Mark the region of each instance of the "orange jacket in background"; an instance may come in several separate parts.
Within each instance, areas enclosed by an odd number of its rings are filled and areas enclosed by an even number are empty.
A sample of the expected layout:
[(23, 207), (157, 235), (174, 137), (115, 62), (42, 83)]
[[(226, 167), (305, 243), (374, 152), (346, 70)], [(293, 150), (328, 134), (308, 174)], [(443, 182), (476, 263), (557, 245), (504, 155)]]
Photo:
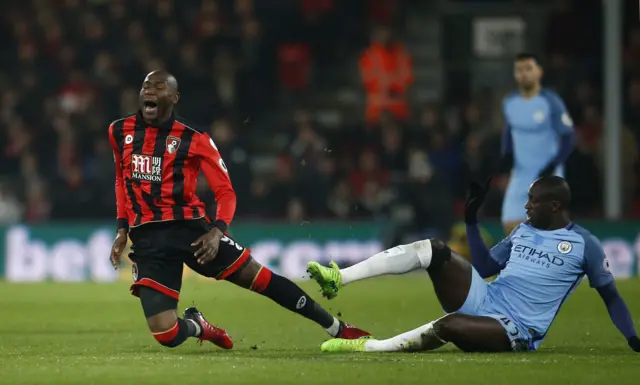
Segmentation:
[(406, 100), (406, 89), (413, 83), (412, 58), (401, 44), (396, 43), (387, 47), (375, 42), (361, 54), (359, 65), (364, 87), (366, 92), (366, 120), (370, 123), (377, 122), (382, 111), (389, 110), (397, 119), (404, 120), (409, 116), (409, 110)]

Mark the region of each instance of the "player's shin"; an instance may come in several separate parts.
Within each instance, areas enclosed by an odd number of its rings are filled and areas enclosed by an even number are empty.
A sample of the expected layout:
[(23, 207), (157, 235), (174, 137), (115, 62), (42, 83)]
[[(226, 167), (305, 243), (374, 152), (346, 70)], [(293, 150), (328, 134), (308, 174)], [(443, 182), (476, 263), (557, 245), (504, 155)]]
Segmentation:
[(295, 284), (289, 280), (283, 277), (273, 273), (265, 267), (262, 267), (256, 276), (250, 290), (256, 292), (269, 298), (283, 307), (317, 323), (325, 329), (331, 336), (337, 336), (340, 331), (340, 321), (328, 313), (301, 289)]
[(410, 244), (397, 246), (376, 254), (366, 260), (355, 265), (341, 270), (341, 274), (342, 278), (341, 283), (345, 285), (352, 282), (382, 275), (395, 274), (404, 274), (421, 268), (426, 269), (431, 264), (432, 254), (431, 240), (422, 240)]
[(412, 330), (385, 340), (370, 340), (365, 343), (365, 352), (399, 352), (403, 351), (408, 352), (433, 350), (439, 348), (447, 343), (439, 337), (434, 329), (434, 324), (439, 320), (436, 320)]
[[(195, 322), (191, 320), (185, 320), (178, 318), (176, 314), (177, 300), (148, 287), (142, 286), (138, 292), (142, 307), (149, 327), (155, 339), (164, 346), (171, 347), (175, 347), (181, 344), (189, 337), (197, 337), (201, 332), (200, 326)], [(170, 327), (166, 326), (173, 325)]]

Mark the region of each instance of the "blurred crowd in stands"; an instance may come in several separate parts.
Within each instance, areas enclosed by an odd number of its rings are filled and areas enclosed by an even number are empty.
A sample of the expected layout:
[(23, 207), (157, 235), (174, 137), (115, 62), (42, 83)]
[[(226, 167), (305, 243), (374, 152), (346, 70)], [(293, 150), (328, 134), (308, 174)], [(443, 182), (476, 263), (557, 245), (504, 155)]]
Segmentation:
[[(449, 228), (459, 213), (469, 175), (488, 175), (496, 166), (501, 130), (500, 98), (505, 90), (490, 90), (459, 105), (416, 105), (409, 100), (413, 77), (412, 52), (402, 44), (403, 19), (417, 0), (126, 0), (27, 0), (0, 4), (0, 35), (3, 41), (0, 62), (0, 223), (114, 218), (113, 161), (106, 130), (111, 121), (136, 111), (139, 86), (148, 71), (165, 68), (175, 74), (182, 88), (179, 115), (211, 134), (227, 163), (238, 197), (237, 218), (304, 220), (335, 219), (408, 218), (413, 227)], [(583, 6), (583, 2), (559, 1), (546, 27), (545, 84), (557, 90), (566, 100), (577, 127), (578, 145), (566, 168), (574, 192), (576, 216), (601, 216), (602, 188), (602, 128), (600, 8)], [(638, 216), (638, 136), (640, 128), (640, 27), (625, 28), (625, 128), (622, 146), (625, 214)], [(359, 112), (345, 117), (319, 110), (318, 105), (328, 99), (339, 104), (345, 76), (362, 93), (364, 102)], [(487, 216), (499, 216), (501, 191), (507, 179), (497, 177), (494, 196), (485, 210)], [(201, 193), (204, 199), (214, 200), (204, 182)], [(345, 68), (359, 67), (353, 74)]]

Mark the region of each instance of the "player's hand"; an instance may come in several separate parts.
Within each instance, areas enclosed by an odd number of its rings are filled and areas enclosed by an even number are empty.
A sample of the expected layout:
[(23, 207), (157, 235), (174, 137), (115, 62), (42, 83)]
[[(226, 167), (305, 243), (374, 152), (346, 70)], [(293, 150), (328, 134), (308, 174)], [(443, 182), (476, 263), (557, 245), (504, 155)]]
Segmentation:
[(199, 264), (205, 264), (211, 262), (217, 255), (218, 250), (220, 241), (224, 234), (217, 228), (215, 228), (210, 231), (197, 239), (196, 241), (191, 244), (191, 246), (201, 246), (194, 254)]
[(640, 340), (637, 336), (633, 336), (628, 339), (628, 343), (631, 349), (636, 352), (640, 353)]
[(476, 182), (472, 182), (469, 187), (465, 204), (465, 223), (473, 224), (477, 223), (477, 213), (480, 208), (484, 202), (487, 194), (490, 188), (492, 177), (490, 177), (485, 181), (484, 185), (480, 185), (480, 184)]
[(119, 229), (115, 239), (112, 246), (110, 258), (112, 264), (115, 270), (117, 270), (120, 263), (121, 256), (126, 246), (127, 242), (128, 235), (127, 230), (123, 229)]
[(548, 165), (540, 172), (538, 177), (543, 177), (552, 176), (554, 173), (557, 166), (552, 162)]

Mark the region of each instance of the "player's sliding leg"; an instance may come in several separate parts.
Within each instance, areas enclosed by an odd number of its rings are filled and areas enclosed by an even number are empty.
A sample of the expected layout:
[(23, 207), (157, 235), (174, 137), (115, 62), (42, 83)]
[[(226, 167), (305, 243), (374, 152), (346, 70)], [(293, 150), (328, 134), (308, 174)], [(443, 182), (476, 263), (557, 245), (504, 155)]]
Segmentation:
[(505, 332), (505, 328), (495, 319), (490, 317), (463, 315), (465, 314), (451, 314), (415, 329), (385, 340), (370, 339), (366, 340), (349, 340), (335, 339), (327, 341), (321, 345), (321, 350), (327, 352), (409, 352), (435, 350), (449, 342), (466, 352), (505, 352), (513, 350), (510, 340)]
[(177, 299), (168, 296), (154, 289), (141, 285), (138, 289), (138, 293), (147, 322), (148, 326), (154, 337), (161, 345), (172, 348), (181, 345), (190, 337), (200, 338), (200, 341), (208, 340), (221, 347), (229, 350), (233, 345), (231, 340), (224, 330), (215, 327), (208, 323), (197, 309), (191, 308), (186, 310), (183, 318), (179, 318), (177, 314)]
[(333, 261), (328, 268), (314, 262), (309, 262), (307, 270), (310, 275), (321, 287), (323, 295), (330, 299), (334, 298), (341, 287), (353, 282), (382, 275), (402, 274), (419, 269), (425, 269), (430, 265), (432, 254), (430, 240), (422, 240), (410, 244), (397, 246), (378, 253), (360, 263), (341, 270)]
[(472, 266), (466, 259), (452, 252), (442, 241), (435, 239), (418, 241), (411, 244), (398, 246), (376, 254), (368, 259), (348, 268), (340, 270), (334, 263), (328, 268), (313, 262), (308, 263), (308, 270), (311, 277), (319, 283), (324, 295), (329, 298), (335, 297), (340, 287), (355, 281), (388, 274), (401, 274), (420, 269), (426, 269), (430, 276), (438, 298), (446, 312), (457, 311), (463, 304), (468, 295), (471, 284)]
[(326, 352), (407, 352), (431, 350), (436, 349), (447, 343), (436, 334), (434, 328), (434, 324), (440, 320), (437, 320), (415, 329), (385, 340), (367, 339), (354, 340), (334, 339), (324, 342), (321, 346), (321, 350)]
[(250, 290), (269, 298), (281, 306), (306, 318), (313, 321), (322, 327), (330, 336), (346, 339), (354, 339), (369, 336), (369, 333), (345, 323), (331, 315), (294, 283), (288, 279), (271, 272), (268, 268), (261, 265), (250, 256), (247, 262), (242, 267), (231, 274), (225, 279), (239, 286)]
[(467, 260), (451, 251), (442, 241), (434, 239), (415, 242), (411, 244), (398, 246), (376, 254), (368, 259), (348, 268), (340, 270), (334, 263), (328, 268), (313, 262), (308, 263), (308, 270), (311, 277), (319, 283), (324, 295), (329, 298), (335, 297), (340, 287), (355, 281), (388, 274), (402, 274), (418, 269), (426, 269), (430, 276), (437, 296), (444, 310), (448, 312), (456, 311), (462, 307), (468, 295), (472, 277), (472, 266)]
[[(348, 339), (370, 336), (367, 332), (349, 325), (339, 320), (328, 313), (308, 295), (295, 284), (289, 280), (272, 272), (255, 261), (250, 254), (249, 250), (244, 248), (229, 236), (224, 236), (220, 242), (216, 257), (211, 262), (204, 264), (197, 263), (193, 255), (195, 249), (188, 249), (184, 257), (184, 263), (192, 269), (201, 275), (231, 282), (241, 287), (255, 292), (269, 298), (283, 307), (317, 323), (331, 336)], [(191, 236), (195, 239), (202, 234), (195, 232)], [(209, 231), (205, 228), (197, 231)]]
[(492, 352), (511, 351), (512, 340), (518, 346), (524, 341), (528, 341), (527, 336), (522, 336), (516, 325), (507, 317), (494, 314), (495, 310), (490, 307), (485, 309), (488, 286), (467, 260), (454, 253), (440, 240), (433, 239), (429, 241), (430, 261), (426, 269), (431, 279), (437, 298), (445, 312), (453, 313), (433, 322), (411, 331), (383, 341), (368, 341), (353, 342), (336, 339), (324, 343), (322, 347), (323, 351), (356, 351), (371, 352), (428, 350), (439, 347), (445, 343), (450, 342), (465, 351)]

